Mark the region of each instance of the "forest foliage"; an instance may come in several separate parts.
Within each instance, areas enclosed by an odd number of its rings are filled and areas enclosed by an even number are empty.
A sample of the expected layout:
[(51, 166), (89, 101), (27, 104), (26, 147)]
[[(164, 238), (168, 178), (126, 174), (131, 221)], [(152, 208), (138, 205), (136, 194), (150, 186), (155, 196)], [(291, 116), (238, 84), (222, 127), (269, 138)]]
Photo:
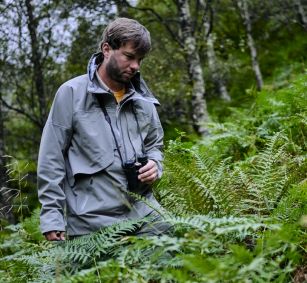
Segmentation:
[(306, 262), (307, 193), (306, 172), (306, 141), (304, 135), (306, 131), (306, 83), (307, 75), (301, 75), (288, 86), (277, 91), (264, 91), (257, 94), (256, 101), (251, 109), (235, 108), (223, 123), (211, 123), (212, 135), (198, 143), (187, 141), (184, 133), (180, 133), (177, 139), (169, 141), (165, 156), (165, 173), (155, 190), (156, 195), (167, 211), (161, 212), (163, 220), (173, 225), (172, 234), (159, 237), (136, 237), (131, 235), (144, 220), (138, 220), (117, 224), (93, 234), (62, 243), (49, 243), (42, 239), (38, 226), (39, 211), (35, 210), (31, 218), (27, 218), (19, 224), (6, 227), (2, 236), (1, 250), (3, 255), (0, 264), (2, 272), (0, 276), (2, 282), (35, 282), (122, 282), (247, 282), (299, 282), (300, 272)]
[[(303, 282), (307, 280), (306, 249), (307, 216), (306, 147), (307, 118), (306, 29), (306, 2), (299, 0), (262, 1), (258, 0), (168, 1), (145, 0), (132, 2), (95, 0), (83, 1), (0, 1), (1, 16), (0, 39), (0, 125), (1, 187), (0, 282)], [(56, 90), (65, 80), (84, 73), (90, 55), (96, 51), (101, 32), (108, 21), (118, 15), (136, 18), (151, 31), (153, 48), (151, 54), (143, 61), (142, 74), (161, 103), (158, 109), (165, 132), (165, 157), (163, 178), (154, 186), (155, 195), (165, 209), (160, 212), (163, 220), (173, 225), (172, 233), (160, 237), (136, 237), (131, 235), (145, 219), (120, 223), (87, 236), (64, 242), (46, 242), (39, 230), (39, 209), (36, 186), (36, 161), (41, 131)], [(194, 118), (203, 116), (195, 112), (195, 98), (200, 99), (208, 113), (205, 123), (206, 135), (202, 135)], [(198, 56), (190, 56), (186, 46), (189, 42), (196, 42), (192, 49)], [(200, 67), (201, 75), (191, 73), (191, 66)], [(259, 86), (258, 64), (264, 84)]]

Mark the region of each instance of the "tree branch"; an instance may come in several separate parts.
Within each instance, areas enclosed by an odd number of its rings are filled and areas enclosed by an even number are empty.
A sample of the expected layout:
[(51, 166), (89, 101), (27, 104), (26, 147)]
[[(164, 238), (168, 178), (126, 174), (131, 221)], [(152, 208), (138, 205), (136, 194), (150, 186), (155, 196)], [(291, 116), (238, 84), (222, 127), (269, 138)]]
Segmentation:
[(34, 118), (24, 110), (13, 106), (9, 104), (1, 97), (0, 96), (0, 100), (7, 109), (12, 110), (26, 117), (27, 118), (33, 123), (41, 129), (42, 129), (43, 125), (41, 124), (39, 120), (37, 120)]
[(124, 0), (115, 0), (115, 3), (118, 2), (124, 3), (126, 5), (130, 8), (141, 11), (146, 12), (151, 14), (160, 22), (161, 22), (166, 29), (174, 40), (183, 48), (184, 46), (177, 34), (172, 30), (168, 24), (168, 22), (153, 9), (151, 8), (145, 8), (135, 7), (131, 5), (128, 1)]

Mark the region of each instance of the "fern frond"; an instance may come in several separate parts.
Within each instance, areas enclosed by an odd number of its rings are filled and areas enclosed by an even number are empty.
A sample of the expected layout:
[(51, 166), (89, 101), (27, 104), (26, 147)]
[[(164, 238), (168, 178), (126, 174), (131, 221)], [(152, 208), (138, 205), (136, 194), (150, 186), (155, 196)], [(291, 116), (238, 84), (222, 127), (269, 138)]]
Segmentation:
[(257, 164), (257, 172), (254, 178), (258, 185), (261, 189), (261, 194), (262, 198), (267, 200), (267, 208), (270, 212), (274, 207), (281, 194), (283, 193), (283, 189), (287, 181), (287, 168), (283, 164), (279, 164), (286, 158), (286, 154), (284, 150), (286, 143), (275, 150), (275, 146), (278, 140), (279, 136), (278, 134), (273, 137), (266, 150), (259, 154), (259, 158)]
[(217, 215), (222, 215), (227, 213), (235, 207), (237, 202), (235, 200), (237, 197), (234, 190), (229, 189), (231, 176), (228, 166), (229, 158), (218, 162), (209, 159), (199, 146), (194, 146), (193, 148), (173, 153), (168, 158), (166, 162), (165, 175), (164, 182), (159, 183), (160, 194), (163, 198), (162, 199), (169, 209), (175, 207), (175, 213), (180, 215), (184, 214), (184, 211), (189, 211), (195, 213), (206, 213), (214, 211)]
[(274, 230), (279, 229), (279, 225), (273, 224), (268, 224), (264, 222), (264, 219), (251, 217), (247, 218), (233, 217), (232, 216), (217, 218), (213, 218), (203, 215), (195, 215), (197, 216), (187, 217), (170, 216), (163, 219), (175, 226), (182, 225), (190, 227), (199, 230), (203, 232), (207, 232), (219, 234), (224, 234), (236, 232), (237, 233), (243, 235), (247, 234), (248, 231), (252, 232), (257, 230), (261, 228)]
[(195, 173), (190, 171), (187, 167), (183, 166), (180, 164), (172, 163), (167, 170), (170, 174), (177, 175), (176, 180), (174, 180), (173, 184), (178, 192), (178, 194), (184, 194), (188, 200), (190, 199), (189, 205), (191, 209), (197, 211), (201, 208), (197, 206), (202, 206), (203, 210), (207, 211), (211, 209), (212, 206), (218, 206), (212, 193), (201, 179), (197, 177)]
[(145, 219), (137, 219), (135, 220), (123, 221), (113, 225), (104, 228), (97, 232), (81, 237), (75, 239), (66, 243), (63, 247), (63, 252), (69, 259), (83, 264), (90, 260), (94, 258), (99, 258), (100, 256), (108, 254), (112, 248), (114, 246), (118, 244), (121, 238), (128, 234), (132, 234), (140, 225), (144, 223)]

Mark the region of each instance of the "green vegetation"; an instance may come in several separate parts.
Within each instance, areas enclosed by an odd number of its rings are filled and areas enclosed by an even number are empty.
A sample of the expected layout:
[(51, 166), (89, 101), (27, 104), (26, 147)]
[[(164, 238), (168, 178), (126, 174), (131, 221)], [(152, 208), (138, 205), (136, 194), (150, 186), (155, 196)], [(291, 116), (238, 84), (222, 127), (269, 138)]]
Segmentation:
[[(307, 141), (307, 76), (306, 72), (307, 46), (306, 2), (299, 0), (279, 0), (271, 1), (251, 0), (187, 1), (153, 0), (131, 1), (80, 0), (68, 1), (0, 1), (0, 246), (0, 282), (183, 282), (256, 282), (297, 283), (306, 282), (307, 274), (306, 244), (307, 240), (307, 163), (306, 159)], [(152, 39), (152, 51), (142, 64), (141, 73), (161, 104), (158, 110), (165, 133), (165, 157), (163, 178), (155, 185), (155, 195), (167, 212), (160, 212), (165, 220), (174, 226), (171, 234), (160, 237), (138, 238), (130, 235), (143, 221), (124, 222), (88, 236), (64, 242), (46, 242), (39, 229), (39, 207), (36, 184), (36, 165), (40, 136), (56, 90), (66, 80), (85, 73), (90, 54), (96, 52), (103, 28), (116, 14), (137, 19), (149, 29)], [(186, 50), (191, 38), (186, 41), (182, 34), (187, 21), (179, 17), (184, 2), (191, 15), (191, 36), (195, 39), (195, 53), (199, 54), (198, 71), (202, 71), (204, 90), (199, 97), (207, 103), (209, 122), (205, 125), (210, 135), (201, 138), (195, 130), (195, 114), (192, 104), (196, 81), (188, 67), (191, 62)], [(251, 44), (258, 53), (253, 63), (258, 63), (264, 83), (261, 91), (257, 91), (256, 73), (251, 58)], [(222, 99), (220, 84), (226, 88), (231, 100)], [(246, 4), (249, 17), (244, 16), (242, 3)], [(247, 17), (250, 21), (250, 28), (246, 28)], [(209, 65), (209, 58), (214, 58), (214, 64)], [(213, 47), (210, 54), (209, 35)]]
[(250, 107), (238, 108), (231, 108), (222, 123), (210, 123), (211, 136), (197, 142), (189, 140), (185, 133), (179, 133), (177, 139), (169, 141), (165, 154), (165, 173), (155, 190), (157, 196), (168, 212), (162, 214), (164, 220), (172, 224), (174, 228), (171, 234), (160, 237), (138, 238), (130, 235), (143, 221), (123, 222), (88, 236), (65, 242), (51, 243), (43, 240), (38, 227), (39, 210), (35, 210), (31, 216), (17, 225), (7, 226), (1, 234), (1, 282), (221, 282), (303, 282), (302, 271), (306, 266), (307, 215), (306, 148), (306, 111), (307, 74), (297, 76), (290, 84), (278, 90), (265, 89), (259, 93), (253, 93), (255, 101)]

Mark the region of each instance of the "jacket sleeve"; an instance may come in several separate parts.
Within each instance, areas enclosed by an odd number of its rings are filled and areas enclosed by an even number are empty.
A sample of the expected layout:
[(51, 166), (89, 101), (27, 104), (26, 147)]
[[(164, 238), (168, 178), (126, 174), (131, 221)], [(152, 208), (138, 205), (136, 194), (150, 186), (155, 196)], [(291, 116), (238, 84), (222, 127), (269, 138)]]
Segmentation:
[(56, 95), (43, 131), (39, 152), (38, 161), (37, 178), (38, 176), (38, 197), (41, 204), (42, 205), (40, 219), (41, 223), (41, 230), (43, 234), (50, 231), (65, 231), (65, 224), (64, 211), (65, 201), (64, 182), (66, 174), (65, 165), (65, 160), (66, 150), (69, 145), (72, 132), (72, 117), (73, 113), (72, 108), (73, 103), (72, 98), (72, 89), (68, 86), (64, 85), (61, 86)]
[(162, 126), (155, 106), (153, 106), (153, 110), (151, 120), (149, 131), (144, 141), (146, 151), (149, 159), (153, 160), (157, 163), (158, 167), (158, 178), (161, 178), (163, 170), (162, 162), (163, 160), (163, 152), (162, 154), (163, 146), (163, 140), (164, 134)]

